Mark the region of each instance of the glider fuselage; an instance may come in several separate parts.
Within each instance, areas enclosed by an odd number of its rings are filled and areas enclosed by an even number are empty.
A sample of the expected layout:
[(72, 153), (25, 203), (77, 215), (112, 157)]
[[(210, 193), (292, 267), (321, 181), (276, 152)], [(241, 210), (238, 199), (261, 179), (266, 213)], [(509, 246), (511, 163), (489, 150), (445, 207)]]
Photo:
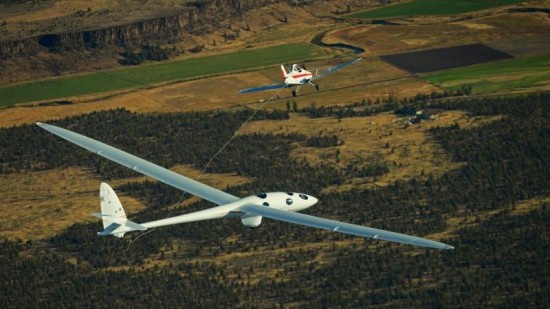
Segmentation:
[[(150, 222), (144, 223), (141, 225), (147, 228), (157, 227), (182, 223), (215, 219), (237, 217), (241, 217), (245, 214), (237, 210), (244, 205), (260, 205), (276, 209), (296, 212), (310, 207), (317, 203), (318, 199), (312, 196), (301, 193), (287, 192), (270, 192), (246, 197), (231, 203), (195, 212)], [(126, 232), (126, 228), (122, 226), (116, 231), (120, 233)]]

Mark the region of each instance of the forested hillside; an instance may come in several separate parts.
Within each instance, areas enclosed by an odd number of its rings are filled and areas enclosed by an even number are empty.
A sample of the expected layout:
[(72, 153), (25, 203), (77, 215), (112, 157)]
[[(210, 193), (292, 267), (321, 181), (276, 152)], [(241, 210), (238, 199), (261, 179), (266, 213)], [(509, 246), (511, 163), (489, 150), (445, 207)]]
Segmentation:
[[(374, 241), (267, 220), (257, 229), (247, 231), (238, 220), (193, 223), (158, 229), (128, 247), (135, 234), (119, 239), (95, 236), (101, 223), (77, 223), (61, 234), (50, 239), (31, 242), (4, 241), (0, 250), (0, 306), (4, 308), (58, 306), (90, 307), (165, 306), (192, 307), (240, 307), (244, 308), (293, 306), (307, 308), (342, 307), (550, 307), (550, 296), (546, 291), (550, 278), (550, 238), (547, 232), (550, 221), (550, 204), (542, 200), (550, 195), (550, 94), (538, 94), (513, 98), (449, 100), (408, 104), (469, 111), (470, 115), (502, 115), (501, 119), (472, 129), (462, 129), (458, 125), (433, 129), (430, 134), (453, 159), (466, 165), (437, 179), (429, 176), (396, 182), (384, 188), (320, 194), (323, 188), (343, 182), (349, 175), (331, 165), (312, 165), (305, 161), (292, 159), (290, 152), (296, 145), (322, 147), (325, 143), (315, 143), (300, 135), (241, 135), (212, 163), (209, 172), (235, 173), (249, 177), (252, 181), (228, 190), (239, 196), (265, 191), (289, 190), (306, 192), (318, 197), (320, 202), (306, 213), (437, 239), (456, 246), (453, 251), (439, 251)], [(226, 112), (159, 115), (142, 115), (117, 109), (64, 120), (56, 124), (111, 144), (168, 167), (184, 163), (202, 169), (213, 154), (251, 114), (249, 110)], [(135, 174), (50, 135), (34, 125), (0, 130), (1, 173), (16, 173), (73, 166), (85, 166), (94, 169), (106, 181)], [(131, 183), (117, 189), (146, 201), (148, 208), (131, 217), (137, 222), (165, 217), (182, 194), (164, 185), (149, 181)], [(177, 206), (172, 215), (209, 207), (210, 203), (199, 201), (185, 208)], [(287, 119), (287, 112), (262, 112), (255, 119)]]

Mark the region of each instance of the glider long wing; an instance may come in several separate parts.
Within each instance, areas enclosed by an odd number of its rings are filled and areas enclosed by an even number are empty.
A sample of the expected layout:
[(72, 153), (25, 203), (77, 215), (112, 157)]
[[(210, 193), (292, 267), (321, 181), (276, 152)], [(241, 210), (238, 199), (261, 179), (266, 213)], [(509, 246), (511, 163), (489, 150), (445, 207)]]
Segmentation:
[(452, 246), (439, 242), (413, 236), (372, 228), (317, 217), (300, 213), (275, 209), (263, 206), (251, 205), (246, 205), (239, 208), (238, 211), (248, 213), (273, 219), (296, 224), (302, 225), (348, 234), (370, 238), (424, 247), (440, 249), (455, 249)]
[(238, 91), (240, 92), (238, 93), (250, 93), (264, 91), (269, 90), (286, 88), (287, 87), (285, 83), (281, 83), (279, 84), (272, 84), (259, 87), (250, 88)]
[(55, 126), (38, 122), (37, 125), (46, 130), (68, 141), (110, 160), (143, 174), (154, 178), (162, 182), (219, 205), (227, 204), (240, 199), (237, 197), (193, 180), (140, 158), (123, 151), (90, 138), (68, 130)]
[(362, 59), (363, 58), (358, 58), (351, 61), (334, 66), (329, 68), (325, 70), (320, 72), (314, 76), (313, 76), (312, 80), (315, 80), (321, 78), (338, 71), (353, 64), (354, 64)]

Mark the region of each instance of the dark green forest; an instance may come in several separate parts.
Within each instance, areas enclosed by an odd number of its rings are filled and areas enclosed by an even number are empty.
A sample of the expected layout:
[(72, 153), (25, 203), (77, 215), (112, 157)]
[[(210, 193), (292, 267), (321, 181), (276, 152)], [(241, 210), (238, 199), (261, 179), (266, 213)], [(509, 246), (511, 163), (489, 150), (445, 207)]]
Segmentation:
[[(451, 171), (439, 178), (426, 177), (396, 182), (384, 188), (321, 194), (322, 188), (344, 182), (351, 173), (328, 164), (316, 166), (291, 158), (290, 152), (295, 146), (326, 147), (346, 142), (335, 135), (310, 139), (305, 136), (260, 134), (239, 136), (212, 163), (208, 171), (239, 174), (254, 179), (248, 184), (228, 188), (232, 194), (244, 196), (262, 191), (300, 191), (319, 197), (320, 202), (305, 212), (315, 215), (421, 236), (447, 231), (449, 218), (475, 218), (475, 224), (460, 224), (442, 241), (457, 247), (451, 251), (440, 251), (375, 241), (267, 220), (257, 229), (248, 230), (237, 220), (193, 223), (162, 228), (144, 236), (128, 248), (128, 243), (138, 235), (130, 234), (122, 239), (97, 237), (101, 223), (76, 223), (60, 235), (41, 241), (3, 241), (0, 245), (0, 308), (56, 307), (205, 307), (276, 308), (290, 306), (307, 308), (422, 307), (497, 307), (502, 308), (549, 307), (550, 259), (550, 204), (541, 203), (528, 212), (514, 213), (518, 201), (550, 195), (550, 93), (534, 95), (491, 99), (423, 99), (392, 103), (392, 108), (426, 108), (466, 110), (471, 116), (502, 115), (501, 119), (476, 128), (464, 129), (457, 125), (432, 129), (429, 133), (454, 160), (467, 163), (461, 168)], [(203, 169), (210, 158), (251, 114), (251, 110), (178, 114), (137, 114), (122, 110), (112, 110), (61, 120), (55, 124), (108, 143), (166, 167), (184, 163)], [(96, 171), (103, 180), (132, 176), (133, 172), (85, 151), (34, 126), (0, 129), (0, 173), (19, 173), (73, 166), (84, 166)], [(167, 217), (169, 207), (180, 199), (181, 192), (152, 181), (114, 188), (143, 200), (149, 207), (130, 218), (139, 222)], [(298, 111), (314, 117), (357, 117), (353, 112), (363, 104), (355, 104), (341, 114)], [(252, 120), (288, 118), (288, 111), (259, 111)], [(210, 207), (211, 203), (199, 201), (184, 209), (176, 207), (172, 215)], [(259, 253), (252, 257), (215, 260), (231, 253)], [(146, 258), (165, 262), (162, 266), (144, 267)], [(349, 245), (342, 245), (344, 240), (352, 240)], [(277, 269), (276, 276), (267, 271)]]

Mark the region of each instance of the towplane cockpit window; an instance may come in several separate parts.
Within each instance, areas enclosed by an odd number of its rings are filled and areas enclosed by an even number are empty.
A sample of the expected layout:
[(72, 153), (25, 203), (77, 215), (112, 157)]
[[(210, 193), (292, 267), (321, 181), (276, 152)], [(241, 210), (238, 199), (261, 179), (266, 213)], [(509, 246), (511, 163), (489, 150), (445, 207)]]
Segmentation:
[(308, 196), (304, 194), (299, 194), (300, 198), (302, 198), (304, 200), (308, 200)]

